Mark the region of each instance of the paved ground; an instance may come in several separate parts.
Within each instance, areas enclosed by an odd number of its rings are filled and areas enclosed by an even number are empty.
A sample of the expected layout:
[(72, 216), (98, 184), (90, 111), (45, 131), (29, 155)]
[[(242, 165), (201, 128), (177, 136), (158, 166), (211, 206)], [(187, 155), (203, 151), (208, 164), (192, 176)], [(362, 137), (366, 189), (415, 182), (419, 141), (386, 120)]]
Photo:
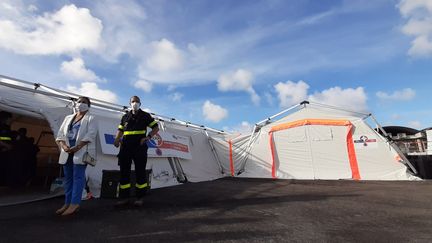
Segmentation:
[(101, 199), (84, 202), (79, 213), (71, 217), (59, 217), (54, 214), (55, 209), (62, 205), (62, 198), (15, 206), (0, 207), (0, 242), (171, 242), (284, 242), (289, 241), (306, 242), (432, 242), (432, 181), (412, 182), (365, 182), (343, 181), (304, 181), (253, 179), (222, 179), (217, 181), (198, 183), (190, 183), (180, 186), (153, 190), (146, 200), (146, 206), (141, 208), (129, 208), (118, 210), (113, 207), (114, 200)]

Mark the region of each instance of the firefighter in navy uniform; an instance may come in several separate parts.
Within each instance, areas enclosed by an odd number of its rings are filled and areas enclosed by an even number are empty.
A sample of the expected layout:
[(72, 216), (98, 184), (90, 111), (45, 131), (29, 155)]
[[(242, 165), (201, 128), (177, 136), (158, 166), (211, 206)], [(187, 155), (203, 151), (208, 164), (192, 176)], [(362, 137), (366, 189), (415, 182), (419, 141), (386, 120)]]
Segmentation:
[(10, 120), (12, 116), (12, 114), (8, 112), (2, 111), (0, 111), (0, 186), (4, 186), (8, 184), (6, 179), (9, 173), (10, 153), (12, 149), (12, 136), (10, 126)]
[[(122, 206), (128, 204), (129, 202), (131, 183), (130, 184), (131, 167), (132, 159), (134, 162), (135, 168), (136, 182), (135, 186), (136, 198), (133, 205), (140, 206), (144, 203), (142, 199), (149, 187), (148, 180), (146, 176), (147, 152), (148, 148), (146, 142), (149, 140), (159, 131), (158, 124), (150, 114), (140, 109), (140, 98), (137, 96), (132, 96), (130, 100), (131, 110), (122, 117), (113, 146), (120, 147), (120, 151), (118, 155), (118, 159), (120, 168), (120, 176), (119, 195), (120, 199), (116, 204), (116, 206)], [(147, 127), (151, 127), (151, 131), (147, 136)]]

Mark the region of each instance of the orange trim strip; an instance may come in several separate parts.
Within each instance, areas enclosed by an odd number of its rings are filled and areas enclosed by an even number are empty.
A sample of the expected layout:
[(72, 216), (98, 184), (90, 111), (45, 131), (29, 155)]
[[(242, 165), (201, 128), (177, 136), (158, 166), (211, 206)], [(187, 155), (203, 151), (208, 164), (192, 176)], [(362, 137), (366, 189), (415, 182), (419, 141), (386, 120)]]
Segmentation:
[(272, 178), (276, 179), (276, 175), (275, 158), (275, 153), (273, 141), (273, 132), (269, 132), (270, 137), (269, 139), (271, 151), (272, 161)]
[(352, 179), (357, 180), (361, 180), (359, 171), (357, 158), (356, 154), (353, 140), (352, 135), (352, 125), (349, 125), (348, 128), (347, 141), (347, 145), (349, 160), (352, 173)]
[(234, 176), (234, 164), (233, 160), (232, 145), (232, 141), (230, 140), (228, 141), (229, 145), (229, 152), (230, 166), (231, 176)]
[(273, 132), (287, 129), (301, 126), (310, 125), (326, 125), (341, 126), (345, 126), (352, 125), (352, 123), (348, 120), (342, 120), (322, 119), (306, 119), (302, 120), (297, 121), (280, 124), (271, 128), (270, 132)]
[(347, 143), (347, 147), (349, 160), (352, 173), (352, 179), (356, 180), (360, 180), (360, 174), (358, 166), (357, 155), (356, 157), (355, 149), (352, 137), (352, 130), (353, 124), (348, 120), (343, 120), (321, 119), (305, 119), (303, 120), (299, 120), (297, 121), (280, 124), (271, 128), (270, 132), (269, 130), (271, 152), (272, 158), (272, 177), (276, 178), (275, 153), (273, 141), (273, 132), (284, 130), (291, 128), (302, 126), (311, 125), (321, 125), (342, 126), (348, 126)]

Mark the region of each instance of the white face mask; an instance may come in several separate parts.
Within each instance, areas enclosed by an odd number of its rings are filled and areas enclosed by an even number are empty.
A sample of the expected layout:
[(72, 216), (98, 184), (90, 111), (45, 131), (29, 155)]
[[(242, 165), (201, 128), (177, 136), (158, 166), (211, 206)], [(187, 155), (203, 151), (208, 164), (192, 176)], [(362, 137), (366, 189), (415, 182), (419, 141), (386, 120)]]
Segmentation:
[(140, 107), (141, 104), (138, 102), (132, 102), (131, 104), (131, 108), (135, 111), (137, 111)]
[(76, 103), (76, 104), (75, 108), (77, 112), (84, 112), (88, 110), (89, 108), (88, 104), (84, 103)]

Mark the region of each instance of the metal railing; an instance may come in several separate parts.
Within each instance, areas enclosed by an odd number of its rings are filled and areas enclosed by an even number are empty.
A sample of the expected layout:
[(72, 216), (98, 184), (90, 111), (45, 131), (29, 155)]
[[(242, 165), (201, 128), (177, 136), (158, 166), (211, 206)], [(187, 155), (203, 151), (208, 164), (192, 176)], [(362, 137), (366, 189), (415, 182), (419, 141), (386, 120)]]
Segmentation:
[(395, 142), (396, 144), (404, 154), (413, 153), (422, 153), (427, 152), (428, 148), (428, 144), (426, 140), (416, 139), (415, 140), (403, 141), (397, 141)]

